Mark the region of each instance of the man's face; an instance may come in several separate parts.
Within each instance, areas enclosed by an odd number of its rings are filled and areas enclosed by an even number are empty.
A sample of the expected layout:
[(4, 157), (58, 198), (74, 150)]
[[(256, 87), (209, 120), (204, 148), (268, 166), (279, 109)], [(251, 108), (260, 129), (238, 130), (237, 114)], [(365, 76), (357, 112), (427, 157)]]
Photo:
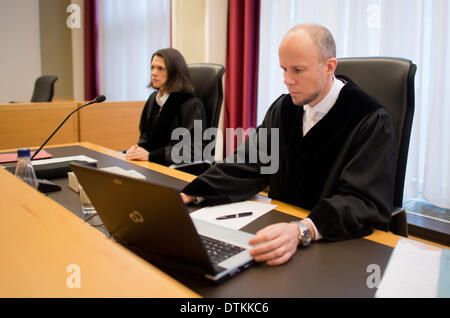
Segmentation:
[(279, 57), (280, 65), (283, 70), (284, 82), (288, 90), (294, 104), (300, 106), (306, 104), (315, 105), (325, 97), (330, 87), (330, 71), (327, 62), (321, 61), (318, 48), (306, 32), (301, 31), (289, 35), (281, 42), (279, 49)]
[(164, 89), (164, 85), (166, 84), (168, 76), (168, 74), (165, 62), (163, 58), (157, 55), (155, 55), (151, 63), (151, 70), (152, 84), (154, 88), (157, 88)]

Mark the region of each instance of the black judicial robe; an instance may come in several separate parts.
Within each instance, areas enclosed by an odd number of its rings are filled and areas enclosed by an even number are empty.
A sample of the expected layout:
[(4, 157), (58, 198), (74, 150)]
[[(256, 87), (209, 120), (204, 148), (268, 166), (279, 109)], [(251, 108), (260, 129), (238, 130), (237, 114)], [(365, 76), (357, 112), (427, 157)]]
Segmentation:
[(139, 126), (140, 134), (138, 145), (149, 152), (149, 161), (159, 163), (167, 166), (174, 163), (171, 158), (172, 147), (180, 141), (178, 140), (171, 140), (172, 131), (176, 128), (181, 127), (188, 129), (191, 135), (191, 158), (194, 159), (194, 144), (193, 140), (194, 134), (194, 120), (202, 120), (202, 129), (206, 128), (206, 117), (204, 107), (202, 101), (189, 92), (175, 92), (171, 93), (160, 111), (160, 107), (156, 101), (157, 92), (154, 92), (147, 101), (142, 112)]
[[(308, 217), (313, 221), (324, 240), (333, 241), (361, 237), (369, 234), (376, 228), (387, 230), (392, 211), (396, 160), (396, 137), (391, 118), (383, 106), (352, 82), (348, 82), (342, 89), (335, 104), (329, 112), (303, 137), (302, 130), (303, 107), (295, 106), (289, 94), (280, 96), (270, 107), (263, 122), (235, 154), (235, 159), (242, 150), (247, 157), (245, 163), (218, 163), (184, 188), (183, 193), (204, 197), (213, 205), (245, 200), (270, 185), (269, 197), (299, 206), (311, 211)], [(249, 145), (257, 138), (261, 128), (271, 128), (279, 128), (279, 170), (272, 174), (261, 174), (261, 163), (249, 163), (247, 154)], [(267, 147), (270, 155), (270, 142)]]

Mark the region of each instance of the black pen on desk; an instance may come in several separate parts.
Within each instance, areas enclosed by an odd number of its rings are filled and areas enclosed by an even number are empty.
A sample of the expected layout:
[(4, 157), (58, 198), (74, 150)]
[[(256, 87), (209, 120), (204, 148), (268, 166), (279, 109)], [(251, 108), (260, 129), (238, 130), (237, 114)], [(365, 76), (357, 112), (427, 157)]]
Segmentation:
[(227, 219), (243, 217), (248, 216), (250, 216), (254, 213), (250, 212), (242, 212), (242, 213), (226, 215), (222, 216), (216, 218), (216, 220), (223, 220)]

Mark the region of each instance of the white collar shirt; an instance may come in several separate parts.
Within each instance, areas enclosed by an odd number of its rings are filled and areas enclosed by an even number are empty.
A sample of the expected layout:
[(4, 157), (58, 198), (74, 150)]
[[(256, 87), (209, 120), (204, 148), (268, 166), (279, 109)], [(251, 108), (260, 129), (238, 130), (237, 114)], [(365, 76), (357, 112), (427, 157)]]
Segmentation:
[(333, 84), (330, 90), (326, 96), (317, 104), (315, 106), (311, 106), (308, 104), (303, 105), (304, 110), (303, 121), (303, 136), (305, 136), (311, 128), (325, 116), (334, 105), (336, 102), (341, 90), (345, 85), (342, 81), (337, 79), (333, 75)]
[[(308, 103), (303, 106), (304, 110), (303, 121), (303, 136), (305, 136), (311, 128), (321, 120), (330, 110), (333, 107), (337, 100), (341, 90), (345, 85), (342, 81), (337, 79), (333, 75), (333, 84), (330, 90), (326, 96), (319, 103), (312, 107)], [(322, 236), (310, 218), (306, 218), (311, 224), (316, 234), (315, 239), (316, 240), (322, 239)]]
[(167, 100), (171, 93), (161, 94), (159, 90), (158, 91), (156, 97), (156, 101), (159, 106), (160, 106), (161, 110), (163, 106)]

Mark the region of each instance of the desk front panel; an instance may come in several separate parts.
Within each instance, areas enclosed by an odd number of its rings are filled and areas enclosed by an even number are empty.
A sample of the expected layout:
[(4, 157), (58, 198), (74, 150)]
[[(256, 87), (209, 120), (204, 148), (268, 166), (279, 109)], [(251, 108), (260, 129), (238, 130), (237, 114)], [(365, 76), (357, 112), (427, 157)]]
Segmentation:
[(0, 217), (0, 257), (1, 261), (0, 282), (0, 297), (151, 297), (197, 297), (197, 294), (120, 245), (109, 239), (103, 234), (87, 224), (56, 202), (22, 182), (0, 167)]

